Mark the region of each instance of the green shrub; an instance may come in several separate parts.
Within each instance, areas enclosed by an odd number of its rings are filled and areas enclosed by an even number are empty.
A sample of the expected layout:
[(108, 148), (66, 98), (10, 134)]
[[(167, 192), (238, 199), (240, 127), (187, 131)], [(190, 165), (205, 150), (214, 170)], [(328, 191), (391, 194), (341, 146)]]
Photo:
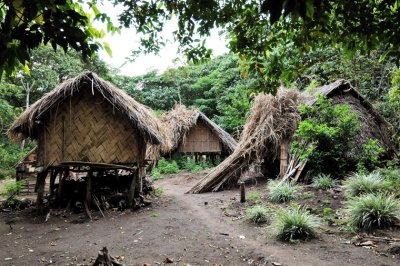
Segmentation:
[(282, 203), (285, 202), (296, 199), (298, 198), (300, 190), (300, 186), (285, 182), (282, 183), (278, 181), (270, 181), (267, 186), (269, 193), (269, 197), (272, 202)]
[(388, 183), (389, 181), (392, 191), (396, 192), (399, 197), (400, 195), (400, 169), (396, 168), (397, 169), (393, 169), (386, 168), (384, 169), (380, 169), (375, 171), (380, 174)]
[(154, 168), (152, 172), (151, 178), (153, 179), (151, 180), (158, 180), (163, 178), (163, 177), (160, 172), (158, 168)]
[(390, 226), (394, 224), (399, 218), (400, 203), (392, 196), (385, 194), (370, 194), (366, 195), (362, 195), (354, 198), (352, 198), (348, 201), (346, 211), (349, 216), (349, 225), (357, 229), (365, 231), (371, 231), (376, 228), (385, 228)]
[(166, 159), (162, 158), (158, 161), (157, 169), (159, 170), (160, 174), (174, 174), (179, 172), (180, 171), (176, 161), (175, 160), (167, 161)]
[(350, 169), (353, 169), (356, 162), (356, 158), (349, 158), (349, 156), (343, 156), (355, 147), (354, 140), (360, 129), (360, 125), (357, 115), (353, 113), (348, 105), (340, 104), (333, 105), (331, 100), (319, 95), (317, 102), (313, 106), (303, 105), (300, 106), (301, 114), (303, 118), (298, 127), (294, 136), (297, 138), (292, 142), (291, 153), (298, 155), (302, 159), (308, 159), (309, 168), (312, 173), (328, 173), (334, 176), (341, 176)]
[(187, 170), (191, 172), (198, 172), (212, 167), (212, 163), (211, 162), (207, 160), (203, 162), (197, 163), (195, 162), (194, 158), (190, 157), (186, 157), (185, 160), (181, 161), (182, 165), (182, 168)]
[(365, 144), (364, 144), (360, 154), (359, 157), (357, 165), (357, 171), (366, 173), (375, 169), (381, 164), (380, 157), (384, 154), (385, 150), (385, 149), (380, 146), (377, 139), (369, 139), (369, 141)]
[(247, 218), (252, 222), (256, 224), (257, 223), (263, 223), (267, 221), (268, 210), (264, 207), (259, 205), (249, 208), (247, 208), (246, 211)]
[(361, 194), (370, 193), (383, 192), (387, 191), (391, 189), (390, 183), (383, 178), (378, 172), (374, 172), (369, 174), (364, 174), (356, 173), (351, 176), (346, 180), (344, 182), (344, 188), (347, 196), (354, 197), (352, 196), (357, 196)]
[(6, 182), (4, 186), (3, 191), (0, 192), (0, 196), (4, 197), (10, 205), (11, 204), (14, 202), (16, 196), (21, 192), (26, 181), (24, 180), (17, 181), (11, 180), (7, 182)]
[(259, 192), (255, 191), (250, 191), (247, 196), (247, 200), (251, 202), (253, 202), (257, 204), (262, 202), (261, 196)]
[(273, 220), (270, 227), (272, 229), (272, 233), (277, 239), (286, 241), (303, 240), (310, 238), (316, 237), (316, 229), (319, 225), (319, 224), (316, 218), (310, 214), (303, 208), (299, 206), (293, 206), (288, 209), (283, 209), (277, 210), (277, 215)]
[(329, 189), (335, 186), (336, 182), (330, 175), (320, 174), (313, 178), (312, 183), (313, 187), (320, 189), (325, 189), (323, 190)]
[(157, 187), (156, 189), (155, 187), (154, 194), (156, 197), (160, 197), (164, 192), (164, 189), (161, 187)]

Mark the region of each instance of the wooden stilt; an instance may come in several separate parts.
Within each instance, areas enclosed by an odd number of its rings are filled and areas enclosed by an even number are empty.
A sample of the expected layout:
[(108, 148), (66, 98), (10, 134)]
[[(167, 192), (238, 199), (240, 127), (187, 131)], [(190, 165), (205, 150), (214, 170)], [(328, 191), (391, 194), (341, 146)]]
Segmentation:
[(85, 201), (88, 207), (89, 208), (90, 208), (92, 199), (92, 180), (93, 174), (92, 170), (89, 170), (88, 173), (86, 180), (86, 199)]
[(51, 172), (50, 178), (50, 182), (49, 191), (51, 196), (55, 194), (54, 193), (55, 181), (59, 171), (58, 169), (52, 169)]
[(128, 194), (128, 208), (132, 208), (133, 207), (135, 191), (136, 189), (137, 178), (139, 174), (139, 170), (137, 170), (135, 174), (133, 174), (131, 183)]
[(37, 178), (37, 210), (39, 214), (43, 214), (44, 212), (43, 200), (44, 196), (45, 180), (48, 173), (48, 169), (46, 169), (42, 172), (38, 173)]
[(280, 146), (280, 171), (279, 175), (282, 179), (283, 178), (288, 168), (289, 160), (289, 143), (290, 143), (289, 139), (284, 139), (286, 140), (283, 140)]
[(68, 168), (63, 171), (60, 171), (59, 176), (59, 183), (57, 193), (57, 202), (59, 207), (61, 207), (63, 194), (63, 181), (69, 174), (69, 170)]

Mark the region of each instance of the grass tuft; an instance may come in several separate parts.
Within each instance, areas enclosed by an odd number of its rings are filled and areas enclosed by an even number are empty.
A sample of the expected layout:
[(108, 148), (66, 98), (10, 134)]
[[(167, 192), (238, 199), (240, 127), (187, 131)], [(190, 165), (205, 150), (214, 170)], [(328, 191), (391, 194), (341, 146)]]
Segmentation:
[(273, 220), (270, 227), (272, 229), (272, 233), (278, 240), (288, 241), (303, 240), (315, 237), (317, 234), (316, 229), (319, 225), (317, 219), (303, 208), (299, 206), (294, 206), (288, 209), (283, 209), (277, 210), (277, 215)]
[(391, 187), (390, 182), (386, 181), (378, 172), (374, 172), (369, 174), (362, 174), (356, 173), (351, 176), (346, 180), (344, 182), (344, 188), (347, 196), (351, 197), (358, 196), (362, 194), (374, 193), (390, 191)]
[(324, 174), (320, 174), (313, 178), (312, 183), (313, 187), (320, 189), (326, 190), (334, 187), (336, 183), (336, 179), (335, 181), (328, 173), (328, 175)]
[(366, 195), (363, 195), (353, 198), (348, 201), (346, 211), (349, 216), (349, 225), (359, 230), (365, 231), (369, 232), (377, 228), (386, 228), (392, 226), (399, 218), (399, 214), (400, 206), (399, 201), (394, 198), (393, 196), (385, 194), (370, 194)]
[(261, 223), (263, 223), (267, 221), (268, 210), (265, 207), (259, 205), (249, 208), (246, 209), (246, 214), (248, 219), (252, 222), (256, 224)]
[(254, 203), (258, 204), (262, 202), (262, 199), (260, 193), (256, 191), (250, 191), (247, 196), (247, 200), (253, 203)]
[(267, 186), (269, 193), (269, 197), (272, 202), (280, 203), (287, 202), (291, 200), (294, 200), (298, 198), (300, 190), (300, 186), (292, 184), (287, 182), (281, 183), (278, 181), (270, 181)]

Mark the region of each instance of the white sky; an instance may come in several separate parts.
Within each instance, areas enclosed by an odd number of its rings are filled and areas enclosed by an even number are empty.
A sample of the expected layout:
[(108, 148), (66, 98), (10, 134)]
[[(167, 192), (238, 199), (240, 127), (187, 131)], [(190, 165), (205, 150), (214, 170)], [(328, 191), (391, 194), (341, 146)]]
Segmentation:
[[(108, 42), (112, 51), (112, 57), (109, 56), (106, 51), (102, 50), (99, 53), (100, 58), (107, 62), (111, 67), (119, 69), (120, 74), (130, 76), (142, 75), (152, 70), (156, 70), (161, 73), (167, 69), (177, 67), (182, 64), (184, 57), (177, 54), (178, 48), (178, 44), (173, 41), (172, 32), (178, 28), (171, 20), (164, 27), (162, 35), (167, 41), (166, 46), (160, 51), (158, 55), (150, 54), (142, 54), (138, 56), (135, 62), (123, 64), (126, 62), (126, 58), (130, 56), (132, 50), (137, 50), (139, 47), (139, 37), (134, 29), (122, 29), (120, 34), (108, 34), (101, 41)], [(212, 49), (214, 55), (220, 55), (228, 52), (226, 45), (226, 41), (224, 37), (219, 36), (218, 30), (213, 30), (210, 37), (206, 41), (206, 47)], [(109, 2), (105, 2), (105, 7), (99, 7), (100, 11), (107, 11), (107, 14), (113, 19), (113, 23), (117, 24), (117, 16), (119, 13), (120, 8), (112, 6)], [(106, 27), (96, 22), (95, 27), (105, 29)], [(174, 60), (178, 58), (182, 59), (175, 63)]]

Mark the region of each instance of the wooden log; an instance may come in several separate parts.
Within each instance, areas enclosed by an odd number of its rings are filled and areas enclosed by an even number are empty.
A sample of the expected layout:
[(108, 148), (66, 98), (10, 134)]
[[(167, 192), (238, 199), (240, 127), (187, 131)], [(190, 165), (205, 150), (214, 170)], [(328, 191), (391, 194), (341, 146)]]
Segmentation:
[(89, 170), (86, 179), (86, 197), (85, 202), (87, 205), (89, 209), (91, 205), (92, 195), (92, 180), (93, 174), (92, 170)]
[(48, 173), (48, 169), (45, 169), (45, 170), (37, 174), (37, 187), (38, 185), (37, 192), (37, 210), (39, 214), (43, 214), (44, 212), (43, 200), (44, 196), (45, 180)]
[(110, 255), (109, 254), (107, 247), (103, 247), (103, 249), (98, 252), (98, 255), (95, 261), (92, 266), (102, 266), (106, 265), (113, 266), (123, 266), (123, 264), (119, 263), (115, 258)]

